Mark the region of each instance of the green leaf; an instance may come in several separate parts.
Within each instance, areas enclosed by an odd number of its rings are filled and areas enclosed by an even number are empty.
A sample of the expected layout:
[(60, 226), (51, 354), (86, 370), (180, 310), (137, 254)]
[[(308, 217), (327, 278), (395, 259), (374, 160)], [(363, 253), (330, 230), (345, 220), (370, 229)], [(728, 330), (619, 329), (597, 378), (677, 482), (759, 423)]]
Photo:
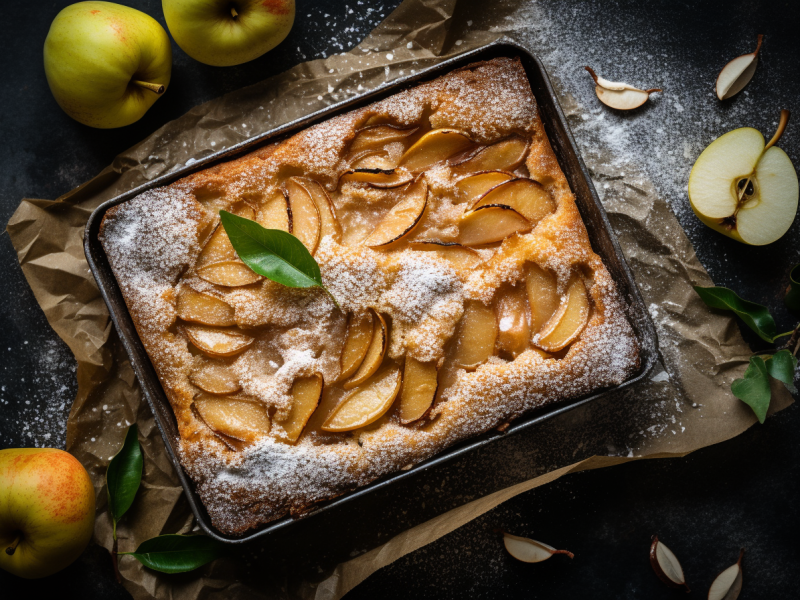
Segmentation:
[(752, 356), (748, 367), (742, 379), (736, 379), (731, 386), (732, 394), (750, 406), (761, 424), (763, 424), (770, 404), (771, 395), (769, 374), (764, 360), (759, 356)]
[(154, 570), (166, 573), (179, 573), (194, 570), (224, 555), (226, 550), (224, 546), (211, 538), (201, 535), (188, 535), (167, 534), (152, 538), (141, 543), (135, 552), (122, 552), (118, 554), (128, 554), (134, 557), (147, 567)]
[(800, 311), (800, 264), (794, 266), (790, 272), (790, 285), (784, 299), (786, 306), (791, 310), (796, 311)]
[(694, 288), (704, 302), (712, 308), (732, 311), (743, 320), (745, 324), (764, 340), (771, 343), (777, 338), (787, 334), (778, 335), (775, 321), (767, 308), (759, 304), (742, 299), (730, 289), (722, 287), (711, 287), (705, 288), (694, 285)]
[(221, 222), (235, 250), (244, 263), (258, 274), (286, 286), (297, 288), (320, 287), (329, 294), (338, 308), (338, 303), (323, 285), (319, 265), (299, 239), (293, 235), (278, 229), (266, 229), (256, 222), (225, 211), (220, 211)]
[(116, 539), (116, 525), (132, 504), (140, 484), (143, 466), (143, 459), (140, 445), (138, 439), (138, 430), (135, 423), (128, 430), (122, 448), (112, 459), (107, 469), (106, 478), (109, 510), (112, 517), (114, 539)]
[(765, 361), (767, 372), (774, 378), (782, 382), (790, 392), (795, 393), (798, 392), (794, 385), (794, 374), (799, 360), (788, 350), (785, 349), (778, 352)]

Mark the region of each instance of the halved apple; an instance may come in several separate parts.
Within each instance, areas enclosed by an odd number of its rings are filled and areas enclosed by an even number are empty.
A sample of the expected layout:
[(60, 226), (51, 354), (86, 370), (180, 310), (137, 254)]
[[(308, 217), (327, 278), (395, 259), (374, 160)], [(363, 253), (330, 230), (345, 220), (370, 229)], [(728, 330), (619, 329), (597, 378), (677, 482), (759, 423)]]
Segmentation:
[(508, 286), (501, 290), (496, 303), (496, 314), (498, 330), (496, 346), (499, 351), (508, 353), (514, 358), (526, 350), (529, 345), (531, 336), (528, 318), (529, 313), (525, 287), (521, 285), (516, 286)]
[(574, 277), (569, 285), (566, 296), (557, 310), (539, 333), (536, 345), (548, 352), (556, 352), (571, 344), (580, 334), (587, 324), (590, 311), (590, 306), (587, 292), (583, 280), (579, 277)]
[(237, 330), (227, 329), (220, 329), (202, 326), (188, 326), (184, 328), (191, 343), (205, 354), (214, 357), (229, 357), (240, 353), (249, 347), (254, 342), (254, 338)]
[(199, 269), (203, 266), (219, 262), (230, 261), (236, 259), (236, 253), (223, 226), (219, 223), (216, 228), (205, 244), (195, 264), (195, 269)]
[(368, 247), (375, 248), (388, 246), (400, 240), (412, 232), (419, 223), (426, 209), (428, 194), (428, 186), (424, 179), (420, 177), (405, 190), (405, 198), (398, 203), (386, 214), (373, 231), (363, 242)]
[(530, 179), (519, 178), (501, 184), (491, 189), (478, 199), (471, 208), (475, 209), (482, 206), (495, 205), (507, 206), (515, 210), (529, 221), (533, 228), (544, 217), (555, 211), (555, 204), (547, 191), (538, 183)]
[(343, 388), (347, 390), (351, 389), (362, 383), (370, 377), (377, 371), (383, 360), (389, 342), (388, 329), (385, 320), (377, 311), (371, 310), (373, 317), (373, 328), (371, 341), (364, 358), (355, 374), (343, 384)]
[(545, 270), (535, 264), (529, 264), (526, 280), (526, 285), (531, 318), (530, 319), (530, 327), (533, 334), (538, 333), (550, 319), (558, 308), (560, 303), (560, 297), (557, 290), (557, 279), (553, 273)]
[(401, 158), (398, 165), (414, 173), (418, 173), (476, 146), (463, 132), (452, 129), (435, 129), (428, 132), (409, 148)]
[(465, 305), (465, 310), (456, 332), (456, 337), (452, 360), (458, 367), (470, 370), (476, 368), (485, 362), (494, 352), (498, 331), (497, 322), (494, 311), (489, 307), (478, 301), (468, 301)]
[(291, 177), (284, 184), (291, 211), (292, 221), (292, 232), (303, 244), (312, 255), (315, 251), (320, 238), (321, 221), (318, 209), (310, 194), (305, 187)]
[(367, 311), (362, 313), (352, 313), (348, 318), (347, 331), (340, 361), (341, 367), (340, 380), (345, 379), (354, 374), (364, 360), (371, 343), (373, 335), (373, 325), (374, 319), (372, 311)]
[(456, 189), (460, 199), (467, 202), (472, 207), (482, 195), (498, 185), (518, 178), (514, 174), (503, 171), (483, 171), (463, 178), (456, 183)]
[(438, 385), (437, 378), (437, 367), (435, 362), (421, 362), (407, 355), (405, 363), (402, 389), (399, 408), (399, 416), (401, 423), (408, 424), (421, 419), (429, 410), (435, 397)]
[(436, 240), (418, 240), (409, 243), (410, 247), (415, 250), (435, 253), (439, 257), (451, 263), (456, 270), (471, 270), (484, 260), (479, 253), (473, 249), (461, 245), (455, 242), (443, 242)]
[(189, 379), (192, 384), (204, 391), (208, 393), (218, 395), (231, 394), (239, 391), (241, 388), (240, 382), (233, 372), (225, 365), (214, 361), (204, 360), (201, 364), (190, 372)]
[(281, 190), (277, 190), (264, 204), (261, 208), (257, 216), (256, 220), (259, 224), (268, 229), (276, 229), (291, 233), (293, 230), (293, 217), (288, 197), (285, 192)]
[(321, 430), (332, 432), (345, 432), (369, 425), (385, 414), (392, 405), (400, 389), (402, 380), (400, 369), (396, 366), (390, 366), (376, 374), (346, 396), (342, 400), (323, 424)]
[(240, 261), (236, 260), (229, 260), (206, 265), (196, 270), (197, 274), (200, 278), (213, 284), (228, 287), (237, 287), (252, 284), (261, 280), (262, 277), (250, 269), (247, 265)]
[(354, 182), (365, 183), (372, 187), (380, 189), (387, 189), (399, 187), (407, 184), (414, 180), (414, 175), (406, 170), (402, 169), (394, 169), (367, 168), (363, 169), (352, 169), (344, 172), (340, 178), (340, 181), (350, 181)]
[(185, 321), (214, 326), (229, 326), (235, 324), (234, 309), (226, 302), (214, 296), (196, 291), (184, 286), (179, 291), (177, 295), (176, 310), (179, 317)]
[(512, 171), (521, 165), (527, 156), (530, 144), (529, 140), (517, 135), (513, 135), (490, 146), (483, 147), (475, 153), (453, 164), (453, 171), (460, 174), (478, 171), (490, 171), (497, 170)]
[(216, 433), (247, 443), (253, 442), (269, 433), (271, 424), (265, 407), (257, 402), (246, 398), (234, 396), (217, 396), (200, 393), (196, 396), (193, 403), (197, 412), (205, 424)]
[(341, 243), (342, 230), (337, 218), (334, 206), (328, 194), (322, 185), (313, 179), (302, 177), (292, 178), (302, 186), (310, 195), (317, 207), (320, 219), (320, 239), (330, 236), (338, 243)]
[(461, 219), (459, 226), (458, 243), (467, 246), (477, 246), (489, 244), (501, 241), (510, 236), (517, 233), (528, 233), (532, 228), (531, 223), (515, 210), (507, 206), (495, 205), (484, 205), (466, 213)]
[(358, 130), (354, 139), (350, 146), (349, 151), (353, 153), (359, 152), (367, 149), (382, 148), (388, 144), (404, 140), (415, 133), (419, 128), (415, 126), (405, 128), (389, 124), (382, 124), (363, 127)]
[(292, 407), (287, 420), (280, 422), (285, 434), (283, 438), (292, 443), (297, 441), (311, 416), (317, 407), (323, 390), (323, 378), (319, 373), (306, 377), (301, 377), (295, 380), (291, 388), (292, 402)]

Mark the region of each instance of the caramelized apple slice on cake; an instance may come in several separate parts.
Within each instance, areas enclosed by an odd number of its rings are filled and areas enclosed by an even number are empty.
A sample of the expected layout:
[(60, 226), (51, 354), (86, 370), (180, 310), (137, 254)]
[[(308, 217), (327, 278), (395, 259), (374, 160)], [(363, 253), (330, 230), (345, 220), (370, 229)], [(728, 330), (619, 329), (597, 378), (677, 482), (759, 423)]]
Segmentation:
[(589, 300), (584, 281), (577, 275), (571, 281), (566, 295), (558, 309), (544, 326), (538, 335), (536, 343), (539, 347), (549, 352), (555, 352), (561, 350), (573, 342), (580, 334), (587, 324), (590, 311)]
[(408, 243), (414, 250), (430, 252), (443, 259), (451, 263), (456, 270), (460, 270), (467, 271), (474, 268), (484, 260), (479, 253), (473, 249), (461, 245), (455, 242), (443, 242), (436, 240), (421, 240)]
[(465, 305), (465, 310), (456, 332), (456, 338), (452, 356), (453, 363), (459, 367), (469, 370), (475, 369), (486, 361), (494, 352), (498, 331), (495, 314), (491, 307), (485, 305), (478, 301), (468, 301)]
[(503, 171), (482, 171), (463, 178), (456, 183), (457, 196), (460, 201), (467, 202), (469, 206), (473, 206), (481, 196), (493, 188), (503, 183), (518, 178), (514, 174)]
[(499, 351), (509, 354), (514, 358), (526, 350), (529, 345), (531, 336), (528, 318), (529, 313), (525, 287), (521, 284), (516, 286), (506, 286), (501, 291), (496, 303), (496, 315), (498, 327), (496, 346)]
[(270, 432), (270, 419), (264, 406), (257, 402), (244, 397), (234, 396), (217, 396), (200, 393), (196, 396), (193, 403), (197, 413), (206, 425), (216, 433), (246, 443), (252, 443)]
[(189, 379), (191, 383), (205, 392), (217, 395), (222, 395), (235, 393), (239, 391), (241, 387), (239, 380), (229, 367), (218, 362), (204, 359), (199, 365), (190, 372)]
[(340, 178), (340, 183), (350, 181), (352, 182), (365, 183), (371, 187), (382, 189), (388, 189), (400, 187), (409, 183), (414, 180), (414, 175), (405, 169), (359, 168), (361, 169), (352, 169), (344, 172)]
[(236, 253), (231, 243), (227, 234), (220, 223), (209, 238), (202, 250), (195, 264), (195, 268), (198, 269), (203, 266), (219, 262), (230, 261), (236, 259)]
[(515, 135), (484, 148), (452, 165), (454, 172), (463, 174), (470, 172), (499, 170), (512, 171), (521, 165), (526, 158), (530, 144), (528, 139)]
[(183, 285), (177, 295), (176, 310), (179, 317), (185, 321), (193, 322), (213, 326), (229, 326), (235, 324), (234, 315), (234, 309), (224, 301), (214, 296), (196, 291)]
[(529, 221), (512, 208), (506, 206), (492, 205), (485, 205), (467, 213), (460, 219), (459, 228), (458, 243), (467, 246), (479, 246), (499, 242), (514, 234), (529, 232), (532, 228)]
[(240, 353), (249, 347), (254, 342), (254, 338), (237, 330), (229, 329), (223, 329), (201, 326), (188, 326), (184, 328), (191, 343), (202, 352), (211, 357), (229, 357)]
[(341, 243), (342, 230), (337, 218), (334, 206), (328, 194), (321, 184), (309, 178), (302, 177), (292, 178), (302, 186), (310, 195), (318, 210), (320, 221), (320, 239), (329, 236), (333, 237), (335, 242)]
[(407, 355), (405, 362), (399, 409), (399, 416), (401, 423), (408, 424), (418, 420), (428, 413), (435, 397), (438, 385), (437, 376), (437, 367), (435, 362), (421, 362)]
[(555, 204), (547, 191), (538, 183), (530, 179), (519, 178), (503, 183), (491, 189), (478, 199), (472, 207), (473, 210), (483, 206), (496, 205), (508, 206), (516, 211), (528, 220), (533, 228), (543, 218), (555, 211)]
[(287, 419), (280, 423), (284, 433), (282, 438), (292, 443), (296, 442), (302, 433), (309, 419), (319, 404), (323, 389), (323, 378), (319, 373), (306, 377), (301, 377), (295, 380), (291, 389), (292, 407)]
[(426, 133), (416, 143), (412, 145), (400, 159), (399, 165), (414, 173), (420, 173), (439, 163), (445, 161), (476, 146), (464, 133), (453, 129), (436, 129)]
[(377, 311), (371, 310), (373, 317), (373, 328), (371, 340), (365, 356), (358, 369), (352, 377), (343, 383), (343, 388), (347, 390), (351, 389), (359, 385), (369, 378), (377, 371), (383, 360), (388, 344), (389, 340), (387, 324), (384, 319)]
[(535, 334), (539, 332), (559, 307), (560, 299), (557, 289), (557, 279), (553, 273), (543, 269), (535, 264), (529, 264), (526, 280), (526, 285), (531, 318), (530, 323), (531, 332)]
[(387, 412), (392, 405), (400, 390), (402, 378), (400, 369), (394, 365), (388, 367), (374, 375), (348, 394), (334, 410), (322, 426), (322, 430), (332, 432), (347, 432), (373, 423)]
[(293, 230), (292, 213), (289, 202), (288, 196), (281, 190), (277, 190), (273, 194), (263, 205), (259, 211), (256, 220), (263, 227), (269, 229), (276, 229), (291, 233)]
[(299, 239), (312, 255), (316, 251), (320, 236), (320, 226), (321, 222), (318, 208), (306, 188), (291, 177), (284, 185), (291, 211), (292, 223), (292, 233)]
[(419, 129), (417, 126), (404, 128), (389, 124), (381, 124), (363, 127), (357, 131), (354, 139), (349, 148), (350, 153), (356, 153), (364, 150), (371, 149), (382, 148), (388, 144), (405, 140)]
[(246, 265), (242, 262), (237, 260), (230, 260), (210, 264), (197, 269), (197, 274), (200, 278), (213, 284), (228, 287), (236, 287), (253, 284), (261, 280), (263, 278), (253, 271)]
[(386, 214), (373, 231), (364, 241), (365, 245), (373, 248), (386, 247), (400, 240), (412, 232), (421, 220), (427, 206), (428, 186), (424, 179), (418, 177), (404, 192), (405, 197)]
[(352, 313), (348, 318), (347, 331), (340, 361), (341, 367), (340, 380), (348, 378), (356, 372), (362, 363), (370, 347), (373, 335), (373, 325), (374, 319), (372, 311), (360, 313)]

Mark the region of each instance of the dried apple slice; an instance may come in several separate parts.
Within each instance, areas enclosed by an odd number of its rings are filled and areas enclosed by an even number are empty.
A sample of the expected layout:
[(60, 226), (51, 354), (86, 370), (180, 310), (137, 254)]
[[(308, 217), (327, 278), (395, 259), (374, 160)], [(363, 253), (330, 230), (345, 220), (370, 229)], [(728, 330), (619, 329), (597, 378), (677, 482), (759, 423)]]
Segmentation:
[(303, 244), (312, 255), (316, 249), (320, 238), (321, 221), (318, 209), (309, 192), (298, 182), (291, 178), (284, 183), (284, 185), (290, 208), (292, 221), (292, 232)]
[(398, 203), (386, 214), (373, 231), (364, 241), (365, 245), (372, 248), (385, 247), (398, 241), (409, 234), (419, 223), (427, 206), (428, 186), (424, 179), (418, 178), (405, 191), (405, 198)]
[(263, 278), (253, 271), (246, 265), (242, 261), (223, 261), (207, 265), (196, 270), (197, 274), (201, 279), (217, 285), (228, 287), (237, 287), (252, 284), (261, 280)]
[(186, 326), (185, 331), (192, 344), (205, 354), (214, 357), (226, 357), (233, 356), (245, 350), (254, 342), (254, 338), (239, 331), (228, 329), (222, 329), (200, 326)]
[(461, 368), (468, 369), (473, 369), (484, 363), (493, 354), (498, 332), (497, 323), (494, 311), (489, 307), (477, 301), (468, 301), (465, 306), (465, 311), (459, 324), (454, 348), (453, 359), (454, 364)]
[(291, 233), (293, 230), (293, 217), (288, 197), (282, 190), (278, 190), (264, 203), (259, 212), (256, 220), (259, 224), (268, 229), (276, 229)]
[(530, 326), (532, 334), (538, 333), (553, 315), (560, 305), (560, 297), (557, 290), (557, 279), (553, 273), (545, 270), (535, 264), (530, 264), (526, 280), (526, 285), (530, 310)]
[(229, 326), (235, 324), (233, 307), (222, 300), (211, 295), (198, 292), (187, 287), (182, 287), (177, 295), (176, 310), (179, 317), (185, 321), (214, 326)]
[(303, 431), (309, 419), (317, 407), (323, 390), (323, 378), (319, 373), (311, 376), (298, 378), (294, 382), (291, 389), (292, 401), (292, 407), (288, 418), (281, 423), (285, 435), (282, 439), (295, 443)]
[(265, 407), (259, 403), (252, 400), (240, 397), (229, 397), (209, 395), (200, 393), (194, 398), (194, 407), (205, 424), (215, 432), (242, 442), (253, 442), (270, 432), (270, 420)]
[(437, 376), (437, 367), (435, 362), (422, 362), (410, 357), (406, 357), (403, 378), (403, 382), (399, 408), (399, 416), (401, 423), (408, 424), (418, 420), (427, 414), (435, 397), (438, 385)]
[(341, 371), (339, 379), (345, 379), (353, 375), (362, 363), (370, 346), (373, 335), (373, 326), (374, 318), (371, 310), (363, 313), (354, 313), (349, 316), (346, 335), (341, 357)]
[(519, 178), (501, 184), (491, 189), (478, 199), (471, 208), (475, 209), (482, 206), (493, 205), (501, 205), (511, 207), (528, 220), (533, 228), (544, 217), (554, 212), (556, 207), (549, 193), (537, 182), (524, 178)]
[(462, 132), (452, 129), (435, 129), (425, 134), (407, 150), (400, 160), (399, 165), (414, 173), (418, 173), (465, 151), (476, 145)]
[(577, 338), (587, 324), (590, 310), (588, 295), (583, 280), (579, 277), (575, 277), (569, 285), (566, 297), (557, 310), (539, 333), (536, 343), (539, 347), (549, 352), (553, 352), (563, 349)]
[(407, 184), (414, 180), (414, 175), (407, 171), (402, 169), (390, 169), (370, 168), (368, 169), (351, 169), (342, 174), (340, 181), (350, 181), (354, 182), (365, 183), (372, 187), (380, 189), (387, 189), (399, 187)]
[(212, 394), (219, 395), (230, 394), (238, 392), (241, 388), (240, 382), (233, 372), (225, 365), (214, 361), (204, 360), (201, 364), (190, 372), (189, 379), (191, 383), (205, 392)]
[(412, 127), (404, 128), (389, 124), (382, 124), (364, 127), (358, 130), (354, 139), (350, 146), (349, 151), (353, 153), (368, 149), (381, 148), (390, 143), (401, 141), (415, 133), (419, 127)]
[(487, 192), (498, 185), (518, 178), (514, 174), (503, 171), (483, 171), (463, 178), (456, 183), (456, 189), (460, 199), (467, 202), (470, 206), (474, 205), (477, 200)]
[(443, 242), (436, 240), (421, 240), (419, 241), (413, 241), (409, 243), (412, 249), (420, 251), (433, 252), (439, 257), (451, 263), (456, 270), (469, 270), (475, 267), (484, 260), (479, 253), (473, 249), (461, 245), (455, 242)]
[(499, 351), (507, 352), (514, 358), (526, 350), (530, 342), (531, 335), (528, 320), (529, 311), (527, 306), (526, 291), (523, 285), (514, 287), (510, 286), (501, 292), (496, 304), (496, 315), (498, 327), (498, 331), (496, 344)]
[(392, 405), (400, 389), (402, 380), (400, 369), (394, 365), (379, 372), (345, 397), (322, 425), (321, 430), (332, 432), (345, 432), (369, 425), (385, 414)]
[(382, 362), (388, 345), (389, 337), (386, 323), (383, 317), (376, 311), (372, 310), (373, 318), (373, 328), (371, 341), (364, 358), (355, 374), (343, 384), (343, 388), (347, 390), (351, 389), (362, 383), (374, 374), (377, 370)]
[(338, 243), (341, 243), (342, 230), (337, 218), (334, 206), (328, 194), (320, 183), (312, 179), (303, 177), (292, 178), (299, 183), (310, 195), (317, 207), (320, 219), (320, 239), (330, 236)]
[(510, 236), (517, 233), (528, 233), (532, 228), (530, 222), (511, 207), (496, 205), (484, 205), (465, 214), (460, 221), (459, 228), (458, 242), (466, 246), (479, 246), (501, 241)]
[(521, 165), (527, 156), (530, 144), (529, 140), (517, 135), (514, 135), (482, 149), (452, 165), (455, 173), (468, 173), (478, 171), (490, 171), (497, 170), (512, 171)]
[(219, 224), (204, 246), (195, 264), (195, 268), (198, 269), (206, 265), (226, 261), (230, 261), (236, 259), (236, 253), (224, 228)]

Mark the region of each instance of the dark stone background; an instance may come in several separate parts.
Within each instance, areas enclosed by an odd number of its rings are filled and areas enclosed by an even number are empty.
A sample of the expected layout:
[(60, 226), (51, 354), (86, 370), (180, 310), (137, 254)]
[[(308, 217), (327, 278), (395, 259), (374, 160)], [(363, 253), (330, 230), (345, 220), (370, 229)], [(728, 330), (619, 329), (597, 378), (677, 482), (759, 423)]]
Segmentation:
[[(667, 598), (674, 594), (656, 579), (646, 561), (650, 536), (657, 531), (682, 560), (694, 597), (703, 597), (716, 573), (734, 562), (740, 547), (746, 545), (744, 598), (797, 598), (795, 577), (800, 574), (800, 550), (796, 541), (800, 529), (799, 410), (795, 405), (735, 439), (679, 459), (646, 461), (575, 475), (517, 497), (453, 533), (379, 571), (352, 592), (347, 598), (462, 598), (466, 597), (585, 598)], [(41, 47), (51, 21), (68, 0), (33, 3), (26, 0), (4, 0), (0, 9), (0, 33), (5, 53), (0, 99), (0, 220), (6, 223), (22, 197), (54, 198), (95, 175), (117, 154), (197, 104), (261, 80), (306, 60), (352, 48), (397, 5), (398, 1), (352, 0), (349, 6), (334, 0), (299, 0), (296, 24), (287, 40), (268, 55), (239, 67), (217, 69), (196, 63), (175, 46), (171, 87), (140, 122), (119, 130), (92, 130), (71, 120), (58, 107), (49, 92), (42, 68)], [(63, 427), (75, 389), (73, 359), (49, 327), (23, 278), (7, 235), (0, 240), (0, 388), (0, 447), (65, 444)], [(720, 0), (680, 4), (664, 0), (647, 3), (629, 1), (606, 3), (616, 18), (607, 20), (575, 2), (575, 22), (596, 22), (603, 39), (628, 39), (638, 33), (625, 25), (643, 19), (660, 23), (681, 46), (667, 61), (691, 60), (694, 65), (720, 62), (703, 51), (710, 37), (719, 38), (726, 31), (756, 30), (769, 36), (770, 51), (794, 68), (759, 86), (760, 105), (799, 109), (800, 89), (800, 8), (794, 1)], [(690, 211), (681, 211), (681, 221), (716, 284), (732, 287), (743, 296), (770, 305), (782, 331), (795, 323), (780, 301), (788, 270), (798, 257), (800, 220), (780, 243), (760, 250), (746, 247), (690, 222)], [(91, 546), (76, 563), (53, 577), (29, 583), (0, 571), (1, 596), (18, 591), (25, 598), (128, 598), (127, 593), (114, 582), (105, 550)], [(495, 528), (504, 528), (567, 548), (577, 554), (573, 562), (561, 556), (538, 566), (517, 563), (504, 552)], [(310, 565), (333, 536), (357, 540), (352, 530), (369, 527), (373, 509), (357, 522), (302, 528), (294, 545), (308, 548)], [(393, 492), (392, 505), (418, 506), (421, 496), (434, 506), (439, 498), (437, 485), (459, 486), (458, 477), (446, 482), (447, 475), (426, 478), (433, 490), (414, 480)], [(800, 154), (800, 129), (794, 122), (780, 143), (797, 165)], [(164, 23), (159, 0), (127, 0), (125, 4), (141, 9)], [(389, 531), (400, 531), (418, 520), (398, 510)], [(718, 136), (730, 128), (725, 122), (710, 126)], [(754, 336), (743, 332), (754, 348), (762, 347)]]

